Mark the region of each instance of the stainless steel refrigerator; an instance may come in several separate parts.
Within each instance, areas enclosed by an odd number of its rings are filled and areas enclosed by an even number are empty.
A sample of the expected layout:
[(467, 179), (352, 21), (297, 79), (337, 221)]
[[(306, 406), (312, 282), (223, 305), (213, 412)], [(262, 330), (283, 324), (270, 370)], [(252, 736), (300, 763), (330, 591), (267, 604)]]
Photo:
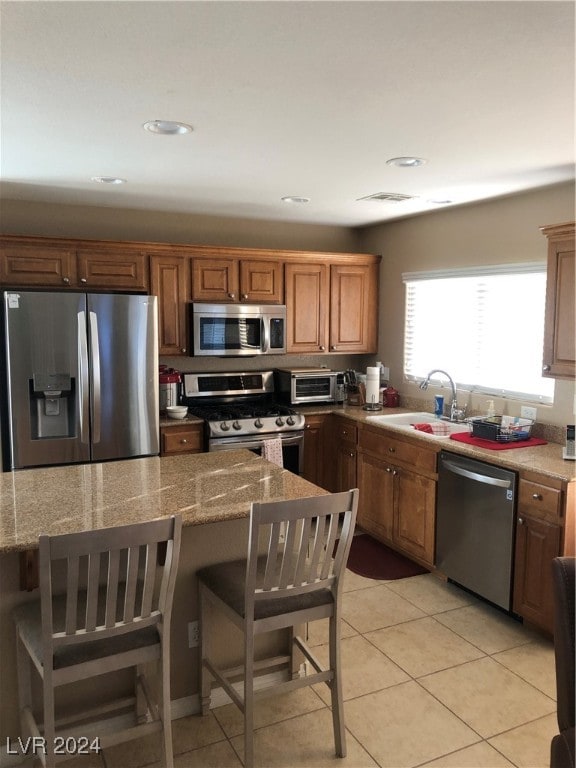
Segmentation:
[(159, 448), (157, 297), (140, 295), (34, 292), (13, 290), (4, 292), (4, 326), (6, 389), (3, 418), (10, 453), (8, 464), (13, 469), (38, 466), (98, 461), (158, 454)]

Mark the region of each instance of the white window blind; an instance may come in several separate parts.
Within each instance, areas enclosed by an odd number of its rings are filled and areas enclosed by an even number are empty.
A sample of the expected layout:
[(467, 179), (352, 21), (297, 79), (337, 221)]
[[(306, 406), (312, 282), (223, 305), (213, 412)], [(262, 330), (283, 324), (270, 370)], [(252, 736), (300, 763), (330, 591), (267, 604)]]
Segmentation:
[(421, 380), (434, 368), (445, 369), (460, 387), (477, 392), (541, 402), (553, 402), (554, 382), (541, 376), (546, 280), (545, 264), (518, 264), (482, 268), (403, 274), (406, 294), (404, 373), (408, 379)]

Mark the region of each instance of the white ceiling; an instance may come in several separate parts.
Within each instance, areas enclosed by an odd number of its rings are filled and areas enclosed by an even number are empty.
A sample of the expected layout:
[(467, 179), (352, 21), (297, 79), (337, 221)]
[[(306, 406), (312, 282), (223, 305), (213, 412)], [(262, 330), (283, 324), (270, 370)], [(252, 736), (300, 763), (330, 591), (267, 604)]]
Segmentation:
[[(428, 201), (450, 199), (457, 205), (574, 179), (574, 3), (544, 0), (417, 2), (407, 0), (250, 2), (238, 1), (17, 2), (1, 1), (2, 194), (14, 199), (357, 226), (446, 207)], [(145, 133), (141, 124), (154, 119), (185, 121), (195, 128), (188, 136), (161, 136)], [(365, 202), (357, 198), (380, 192), (410, 194), (417, 199), (399, 203)], [(385, 160), (406, 154), (428, 159), (421, 168), (393, 168)], [(96, 175), (121, 176), (129, 182), (119, 187), (90, 182)], [(281, 203), (282, 195), (309, 196), (310, 204)]]

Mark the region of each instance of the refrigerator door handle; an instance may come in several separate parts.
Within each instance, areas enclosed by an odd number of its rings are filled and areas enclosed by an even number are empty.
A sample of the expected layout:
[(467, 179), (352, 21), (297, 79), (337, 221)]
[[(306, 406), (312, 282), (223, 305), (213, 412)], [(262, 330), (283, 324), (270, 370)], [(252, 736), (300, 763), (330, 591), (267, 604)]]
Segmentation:
[(97, 314), (93, 311), (89, 312), (90, 332), (90, 341), (92, 365), (92, 408), (93, 420), (92, 443), (99, 443), (101, 435), (101, 388), (100, 365), (98, 325)]
[(89, 441), (89, 434), (88, 430), (89, 422), (89, 402), (88, 379), (88, 349), (86, 323), (86, 314), (84, 310), (77, 313), (77, 319), (78, 331), (77, 335), (78, 343), (78, 379), (79, 401), (79, 424), (80, 438), (81, 442), (87, 444)]

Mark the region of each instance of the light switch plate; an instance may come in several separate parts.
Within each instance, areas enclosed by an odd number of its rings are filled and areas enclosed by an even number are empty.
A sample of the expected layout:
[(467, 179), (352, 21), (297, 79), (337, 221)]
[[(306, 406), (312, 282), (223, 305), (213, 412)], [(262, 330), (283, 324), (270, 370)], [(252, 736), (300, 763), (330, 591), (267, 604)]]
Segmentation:
[(534, 407), (525, 406), (521, 406), (521, 417), (528, 419), (536, 420), (537, 414), (537, 409)]

